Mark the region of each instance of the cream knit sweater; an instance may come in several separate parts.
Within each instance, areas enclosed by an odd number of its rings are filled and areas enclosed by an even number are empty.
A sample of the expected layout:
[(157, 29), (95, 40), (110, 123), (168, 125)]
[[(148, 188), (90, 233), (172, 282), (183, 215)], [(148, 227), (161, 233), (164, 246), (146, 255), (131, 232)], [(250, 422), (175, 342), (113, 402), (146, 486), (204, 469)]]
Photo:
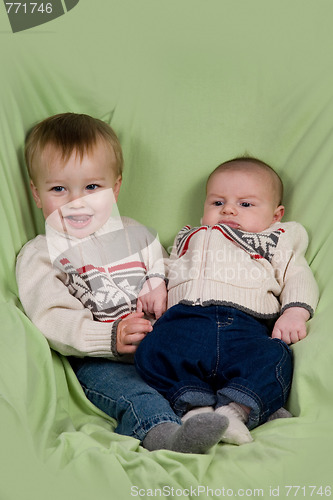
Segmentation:
[(46, 337), (51, 347), (63, 355), (86, 356), (100, 356), (128, 361), (129, 356), (118, 356), (116, 350), (116, 328), (119, 321), (130, 313), (136, 310), (137, 297), (146, 279), (155, 276), (164, 277), (164, 251), (156, 237), (148, 229), (129, 218), (121, 217), (117, 221), (111, 220), (92, 236), (81, 240), (58, 233), (46, 225), (46, 235), (40, 235), (27, 243), (22, 249), (17, 258), (16, 272), (20, 299), (27, 315)]
[(235, 307), (255, 316), (263, 318), (275, 318), (287, 308), (297, 306), (306, 308), (312, 316), (318, 302), (318, 288), (312, 273), (304, 257), (308, 242), (307, 232), (298, 222), (289, 222), (285, 223), (276, 223), (262, 233), (251, 233), (233, 229), (225, 225), (193, 227), (186, 226), (178, 233), (168, 264), (168, 307), (181, 303), (192, 305), (202, 305), (219, 304)]

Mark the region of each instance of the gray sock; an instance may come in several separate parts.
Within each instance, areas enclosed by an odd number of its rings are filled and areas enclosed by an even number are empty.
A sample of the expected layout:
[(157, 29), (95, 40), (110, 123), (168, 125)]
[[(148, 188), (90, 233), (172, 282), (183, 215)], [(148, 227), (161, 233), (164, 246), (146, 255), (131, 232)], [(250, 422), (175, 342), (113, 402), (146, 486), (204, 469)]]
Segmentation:
[(149, 431), (142, 443), (145, 448), (151, 451), (159, 449), (166, 449), (178, 452), (187, 453), (204, 453), (220, 441), (221, 437), (228, 425), (228, 420), (226, 417), (213, 413), (196, 414), (181, 425), (169, 422), (159, 424)]
[(289, 412), (289, 411), (282, 407), (276, 411), (268, 417), (268, 421), (271, 421), (280, 418), (290, 418), (294, 416)]

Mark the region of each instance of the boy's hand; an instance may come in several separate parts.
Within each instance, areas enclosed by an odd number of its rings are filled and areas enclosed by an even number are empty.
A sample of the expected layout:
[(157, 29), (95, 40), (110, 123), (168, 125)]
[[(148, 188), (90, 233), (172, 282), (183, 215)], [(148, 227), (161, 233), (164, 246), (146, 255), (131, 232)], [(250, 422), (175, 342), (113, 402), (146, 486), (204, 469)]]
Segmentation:
[(136, 312), (130, 314), (125, 318), (119, 322), (117, 329), (117, 336), (116, 349), (119, 354), (133, 354), (137, 350), (138, 344), (142, 341), (146, 334), (152, 330), (152, 326), (149, 320), (143, 318), (144, 313), (140, 312)]
[(145, 312), (147, 316), (157, 319), (166, 311), (167, 307), (167, 291), (165, 282), (162, 278), (154, 277), (147, 280), (144, 285), (138, 297), (137, 304), (137, 312)]
[(310, 316), (309, 312), (305, 309), (301, 307), (293, 307), (286, 309), (276, 322), (272, 334), (272, 338), (278, 338), (289, 344), (295, 343), (305, 338), (307, 333), (306, 330), (306, 322)]

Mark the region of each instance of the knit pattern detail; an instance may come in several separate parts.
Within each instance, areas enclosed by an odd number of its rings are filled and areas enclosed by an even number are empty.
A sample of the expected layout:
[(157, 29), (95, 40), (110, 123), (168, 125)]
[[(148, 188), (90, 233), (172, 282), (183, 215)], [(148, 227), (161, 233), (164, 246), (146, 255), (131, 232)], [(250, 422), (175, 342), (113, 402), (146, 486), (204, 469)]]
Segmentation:
[(213, 228), (218, 229), (224, 236), (232, 241), (249, 254), (252, 258), (257, 259), (263, 258), (270, 262), (271, 262), (281, 234), (285, 232), (284, 229), (280, 228), (271, 232), (254, 233), (250, 232), (246, 232), (223, 225), (218, 225)]
[[(270, 263), (274, 255), (274, 251), (278, 243), (280, 235), (285, 232), (282, 228), (269, 232), (255, 233), (242, 231), (222, 224), (212, 226), (212, 230), (217, 230), (226, 238), (248, 253), (253, 259), (260, 259), (264, 258)], [(181, 257), (186, 254), (191, 240), (199, 231), (207, 231), (208, 226), (203, 226), (191, 229), (189, 226), (185, 226), (179, 233), (176, 244), (177, 248), (177, 256)]]
[(96, 267), (92, 265), (86, 265), (80, 268), (76, 269), (66, 257), (59, 261), (68, 277), (67, 285), (71, 294), (81, 301), (83, 305), (91, 311), (97, 321), (110, 322), (126, 317), (130, 311), (136, 309), (136, 301), (146, 275), (146, 267), (143, 262), (136, 261), (112, 267), (113, 266)]
[(64, 235), (57, 233), (49, 229), (48, 249), (53, 256), (53, 266), (57, 268), (66, 274), (66, 285), (70, 294), (79, 300), (86, 308), (90, 310), (95, 320), (110, 323), (123, 318), (136, 310), (137, 300), (145, 282), (155, 276), (165, 279), (163, 255), (163, 250), (156, 236), (145, 227), (137, 224), (122, 226), (118, 222), (116, 226), (111, 218), (103, 234), (92, 235), (82, 240), (66, 239)]

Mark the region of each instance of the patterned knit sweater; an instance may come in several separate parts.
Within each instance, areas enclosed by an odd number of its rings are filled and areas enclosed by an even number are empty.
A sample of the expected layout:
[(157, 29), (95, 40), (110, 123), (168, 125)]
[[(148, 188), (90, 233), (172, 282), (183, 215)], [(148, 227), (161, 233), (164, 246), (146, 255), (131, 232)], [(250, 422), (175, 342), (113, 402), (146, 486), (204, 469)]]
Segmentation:
[[(164, 264), (165, 253), (156, 236), (145, 227), (131, 219), (118, 217), (111, 219), (95, 234), (83, 239), (77, 239), (55, 231), (46, 224), (46, 235), (40, 235), (26, 244), (18, 255), (16, 270), (20, 299), (27, 315), (42, 332), (48, 340), (51, 347), (64, 355), (88, 356), (100, 356), (120, 359), (116, 351), (116, 328), (120, 320), (135, 310), (138, 296), (146, 279), (157, 276), (165, 279)], [(127, 361), (128, 356), (120, 356), (123, 361)]]
[(306, 308), (312, 316), (318, 301), (318, 288), (312, 273), (304, 257), (308, 242), (307, 232), (299, 223), (293, 222), (281, 223), (280, 221), (261, 233), (244, 232), (221, 224), (213, 226), (203, 226), (192, 228), (185, 226), (176, 237), (168, 265), (168, 307), (181, 303), (192, 305), (204, 305), (219, 304), (235, 307), (260, 318), (275, 318), (287, 308), (295, 306)]

